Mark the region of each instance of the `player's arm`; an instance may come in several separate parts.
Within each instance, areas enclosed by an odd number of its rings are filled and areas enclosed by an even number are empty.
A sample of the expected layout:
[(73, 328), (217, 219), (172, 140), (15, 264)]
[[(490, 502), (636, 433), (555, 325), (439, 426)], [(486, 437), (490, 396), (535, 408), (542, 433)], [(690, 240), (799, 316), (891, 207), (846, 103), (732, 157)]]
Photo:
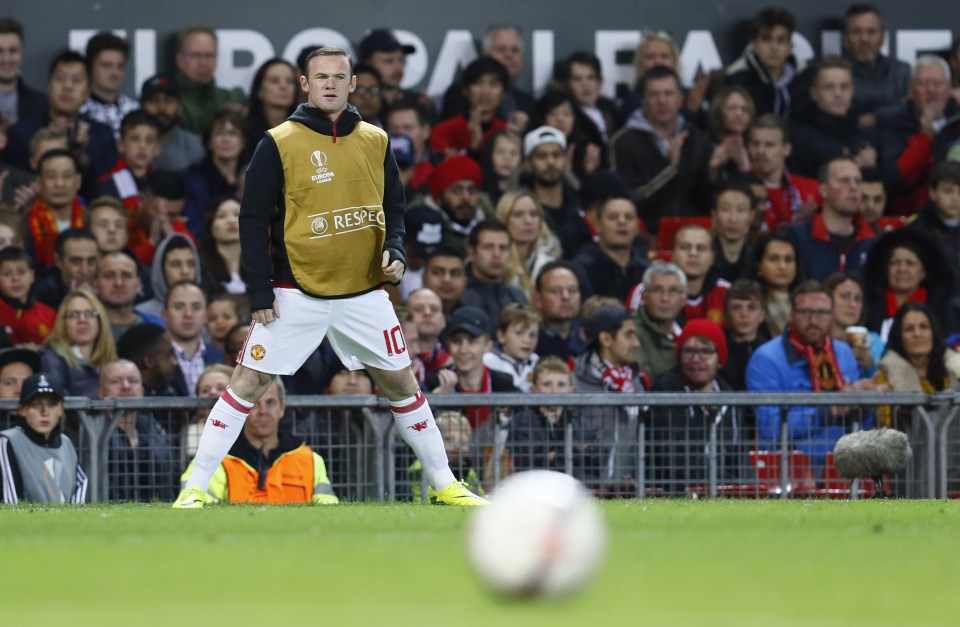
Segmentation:
[(250, 298), (250, 311), (273, 310), (274, 297), (271, 279), (272, 262), (269, 251), (271, 222), (275, 211), (282, 202), (283, 170), (278, 149), (271, 135), (266, 134), (259, 143), (247, 168), (239, 220), (241, 251), (241, 264)]
[[(386, 237), (382, 251), (388, 254), (387, 261), (391, 263), (398, 261), (406, 266), (405, 255), (403, 245), (405, 234), (404, 216), (405, 210), (405, 197), (398, 167), (388, 138), (384, 163), (384, 192), (383, 205), (386, 227)], [(398, 275), (395, 280), (400, 280)]]

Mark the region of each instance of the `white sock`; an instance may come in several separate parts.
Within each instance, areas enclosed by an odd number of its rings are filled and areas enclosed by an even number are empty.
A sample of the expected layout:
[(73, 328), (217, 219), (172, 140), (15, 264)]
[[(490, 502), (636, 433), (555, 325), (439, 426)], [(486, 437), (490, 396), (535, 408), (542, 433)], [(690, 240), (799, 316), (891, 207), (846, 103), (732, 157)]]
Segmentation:
[(206, 491), (210, 480), (241, 432), (245, 421), (254, 404), (239, 398), (228, 386), (212, 409), (204, 426), (195, 458), (193, 471), (186, 483), (185, 487), (199, 486)]
[(395, 402), (390, 403), (397, 427), (406, 443), (412, 448), (420, 461), (429, 484), (436, 490), (442, 489), (456, 479), (450, 468), (443, 440), (429, 405), (419, 390), (415, 396)]

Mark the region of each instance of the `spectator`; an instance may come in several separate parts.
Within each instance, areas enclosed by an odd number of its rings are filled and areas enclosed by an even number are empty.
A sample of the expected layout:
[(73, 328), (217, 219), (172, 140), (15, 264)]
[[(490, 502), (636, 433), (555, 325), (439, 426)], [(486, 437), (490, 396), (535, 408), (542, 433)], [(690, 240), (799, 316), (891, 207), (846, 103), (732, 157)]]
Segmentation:
[(803, 66), (793, 54), (792, 36), (796, 26), (795, 17), (785, 8), (769, 7), (761, 10), (753, 17), (751, 24), (751, 40), (742, 56), (726, 69), (728, 85), (741, 85), (750, 92), (758, 115), (773, 113), (784, 118), (789, 117), (796, 96), (794, 82)]
[[(653, 482), (661, 486), (669, 494), (683, 494), (687, 486), (707, 483), (711, 477), (708, 449), (704, 444), (711, 440), (711, 431), (716, 424), (716, 448), (717, 478), (724, 482), (739, 478), (740, 463), (736, 451), (740, 445), (742, 426), (736, 407), (698, 405), (691, 401), (687, 407), (657, 407), (651, 409), (651, 436), (654, 441), (651, 469)], [(685, 325), (676, 347), (678, 365), (656, 378), (651, 389), (658, 392), (687, 393), (714, 393), (732, 391), (732, 387), (721, 377), (721, 370), (728, 358), (728, 349), (723, 331), (716, 322), (706, 319), (694, 319)]]
[(874, 232), (863, 216), (859, 214), (861, 177), (858, 165), (848, 157), (835, 157), (821, 167), (819, 176), (822, 205), (820, 211), (814, 213), (808, 223), (794, 226), (788, 232), (796, 244), (799, 261), (806, 277), (821, 280), (835, 272), (844, 271), (859, 273), (874, 242)]
[(221, 294), (210, 298), (207, 308), (207, 323), (206, 330), (213, 346), (219, 349), (224, 349), (224, 343), (229, 330), (244, 320), (239, 304), (235, 298), (226, 294)]
[[(170, 437), (150, 412), (131, 410), (107, 410), (105, 414), (107, 421), (116, 423), (116, 428), (110, 431), (108, 443), (108, 461), (107, 474), (110, 478), (108, 496), (111, 501), (126, 501), (149, 502), (157, 500), (170, 501), (175, 495), (174, 451), (170, 441)], [(96, 394), (98, 398), (143, 398), (144, 388), (139, 370), (133, 362), (123, 359), (116, 359), (104, 365)]]
[(877, 126), (882, 132), (881, 158), (879, 167), (890, 192), (890, 214), (910, 216), (929, 201), (927, 183), (933, 165), (944, 159), (948, 146), (956, 142), (956, 133), (951, 133), (951, 123), (960, 113), (960, 103), (952, 97), (950, 83), (950, 70), (946, 61), (937, 55), (920, 55), (915, 62), (906, 100), (894, 110), (877, 112)]
[(575, 265), (582, 270), (581, 289), (588, 297), (595, 294), (612, 297), (622, 302), (627, 300), (631, 287), (639, 283), (647, 266), (645, 260), (634, 246), (638, 233), (638, 222), (637, 207), (630, 198), (611, 196), (599, 204), (596, 214), (598, 243), (584, 245), (574, 261)]
[(960, 162), (946, 161), (938, 164), (933, 168), (929, 182), (929, 191), (930, 201), (922, 207), (920, 211), (911, 217), (905, 229), (920, 232), (930, 236), (949, 265), (954, 277), (953, 291), (960, 290), (960, 222)]
[(86, 59), (74, 51), (64, 51), (56, 56), (49, 67), (48, 80), (49, 108), (31, 110), (30, 115), (19, 119), (8, 131), (8, 144), (2, 153), (0, 160), (22, 169), (27, 169), (29, 162), (31, 139), (40, 129), (50, 126), (66, 131), (70, 148), (77, 161), (78, 171), (83, 170), (85, 180), (90, 188), (99, 175), (109, 170), (116, 161), (117, 153), (112, 129), (79, 112), (88, 97), (90, 77)]
[(537, 120), (545, 125), (558, 130), (564, 136), (569, 147), (566, 156), (567, 177), (571, 182), (582, 179), (598, 169), (602, 163), (606, 164), (607, 160), (604, 148), (607, 142), (593, 143), (601, 141), (595, 136), (591, 136), (591, 129), (596, 130), (585, 115), (576, 113), (577, 106), (572, 96), (567, 91), (547, 91), (537, 102)]
[[(645, 391), (650, 388), (650, 379), (634, 360), (641, 342), (629, 313), (621, 306), (598, 308), (583, 322), (587, 345), (585, 351), (577, 358), (573, 374), (574, 389), (578, 392), (595, 392), (632, 393)], [(595, 428), (602, 453), (602, 466), (588, 469), (587, 476), (613, 495), (627, 495), (635, 492), (636, 470), (636, 433), (639, 417), (639, 408), (635, 406), (623, 407), (598, 407), (582, 412), (590, 430)]]
[(37, 111), (47, 109), (49, 105), (47, 97), (42, 93), (27, 86), (21, 75), (21, 65), (23, 58), (24, 31), (21, 23), (12, 17), (2, 17), (0, 21), (0, 45), (9, 60), (0, 66), (0, 100), (1, 104), (0, 117), (5, 117), (11, 125)]
[(732, 182), (720, 188), (715, 197), (711, 212), (714, 235), (712, 247), (713, 253), (712, 268), (721, 279), (732, 282), (744, 277), (754, 248), (748, 241), (754, 216), (754, 200), (753, 193), (749, 186), (739, 182)]
[[(219, 398), (228, 386), (233, 372), (233, 368), (224, 364), (213, 364), (205, 368), (197, 382), (196, 391), (196, 396), (200, 398)], [(186, 424), (183, 436), (185, 455), (191, 458), (195, 455), (203, 429), (211, 408), (205, 406), (197, 409), (191, 420)]]
[(959, 331), (952, 305), (954, 278), (949, 262), (927, 234), (916, 230), (898, 229), (881, 236), (871, 251), (863, 272), (864, 283), (867, 287), (865, 298), (867, 312), (866, 323), (867, 328), (880, 334), (881, 338), (886, 341), (894, 317), (901, 306), (907, 302), (921, 302), (927, 304), (948, 335)]
[[(70, 142), (66, 130), (59, 128), (50, 126), (39, 129), (30, 140), (29, 151), (29, 171), (38, 174), (40, 157), (44, 155), (48, 150), (58, 149), (70, 150)], [(30, 196), (30, 202), (32, 200), (35, 193)]]
[(641, 81), (643, 96), (643, 108), (634, 112), (623, 127), (610, 141), (610, 166), (622, 176), (630, 188), (643, 198), (639, 206), (639, 213), (650, 232), (657, 232), (661, 217), (705, 215), (709, 200), (709, 165), (713, 149), (707, 135), (684, 120), (680, 113), (683, 102), (683, 97), (679, 76), (671, 69), (656, 67), (645, 73)]
[(184, 377), (184, 389), (194, 391), (200, 375), (206, 366), (224, 362), (224, 352), (212, 345), (207, 345), (202, 336), (207, 320), (207, 298), (201, 287), (195, 282), (187, 280), (174, 283), (167, 294), (163, 314), (172, 343), (173, 353), (176, 359), (179, 371), (176, 376)]
[(98, 252), (96, 240), (87, 229), (69, 228), (60, 233), (56, 240), (54, 263), (42, 271), (34, 286), (34, 293), (38, 301), (54, 309), (58, 308), (67, 292), (81, 288), (92, 288), (98, 260)]
[[(599, 147), (605, 146), (618, 127), (616, 104), (601, 95), (603, 80), (601, 64), (597, 56), (591, 53), (582, 51), (574, 53), (567, 58), (563, 68), (564, 72), (562, 77), (565, 89), (570, 93), (577, 105), (575, 114), (579, 119), (580, 126), (587, 131), (591, 143)], [(602, 151), (598, 150), (598, 156), (603, 157)], [(601, 161), (600, 166), (606, 165)]]
[(11, 212), (5, 211), (0, 211), (0, 250), (11, 246), (22, 247), (23, 243), (22, 232), (22, 220), (20, 216)]
[(246, 285), (241, 277), (239, 225), (240, 203), (235, 198), (227, 197), (215, 201), (211, 206), (213, 210), (207, 212), (201, 242), (201, 263), (206, 276), (203, 284), (215, 286), (214, 291), (224, 291), (234, 295), (246, 293)]
[(897, 107), (906, 95), (910, 78), (910, 68), (908, 63), (880, 54), (885, 42), (885, 31), (879, 8), (871, 4), (854, 4), (849, 6), (846, 12), (842, 40), (844, 57), (850, 61), (853, 73), (853, 92), (852, 113), (858, 117), (861, 124), (872, 126), (876, 120), (874, 113), (877, 109)]
[(460, 305), (460, 299), (468, 283), (467, 271), (464, 259), (451, 249), (442, 247), (436, 248), (427, 260), (424, 270), (423, 279), (423, 286), (433, 291), (441, 300), (443, 313), (447, 315)]
[(497, 344), (483, 355), (483, 363), (488, 368), (509, 374), (513, 377), (513, 383), (516, 388), (524, 392), (529, 392), (532, 384), (532, 375), (539, 357), (535, 351), (539, 333), (540, 315), (528, 305), (515, 303), (506, 306), (500, 313), (498, 328), (496, 332)]
[(539, 335), (536, 346), (540, 357), (556, 356), (571, 364), (584, 348), (578, 315), (581, 303), (581, 294), (578, 277), (572, 265), (564, 261), (556, 261), (546, 264), (537, 276), (532, 303), (542, 318)]
[(722, 89), (714, 96), (707, 114), (708, 128), (715, 147), (711, 157), (710, 165), (711, 179), (717, 181), (726, 181), (734, 177), (739, 173), (751, 171), (751, 164), (747, 147), (747, 134), (755, 117), (755, 108), (749, 92), (741, 86), (733, 85)]
[(466, 240), (469, 233), (483, 216), (479, 209), (477, 192), (482, 182), (481, 170), (477, 162), (466, 156), (455, 156), (445, 160), (433, 168), (428, 180), (431, 196), (434, 202), (440, 209), (444, 222), (442, 244), (454, 250), (462, 257), (466, 257)]
[(829, 56), (817, 61), (812, 71), (813, 83), (810, 92), (814, 106), (795, 113), (791, 127), (793, 146), (789, 159), (791, 171), (806, 177), (816, 176), (821, 166), (836, 157), (848, 156), (860, 167), (874, 167), (878, 162), (878, 138), (871, 130), (858, 126), (857, 115), (850, 109), (854, 93), (851, 67), (849, 61), (841, 57)]
[[(276, 379), (253, 408), (244, 424), (241, 434), (213, 475), (208, 490), (213, 497), (224, 502), (238, 502), (284, 504), (289, 503), (334, 504), (339, 502), (328, 477), (324, 460), (298, 438), (279, 428), (286, 409), (285, 392), (281, 379)], [(193, 461), (180, 478), (184, 485), (194, 470)], [(217, 420), (210, 424), (216, 426)]]
[(684, 272), (675, 264), (655, 259), (643, 274), (643, 287), (641, 305), (632, 313), (639, 344), (635, 358), (639, 368), (649, 376), (655, 378), (676, 365), (675, 346), (675, 338), (680, 335), (681, 329), (678, 320), (686, 300), (686, 280)]
[(161, 149), (151, 164), (156, 168), (182, 173), (192, 166), (201, 162), (206, 155), (202, 140), (199, 134), (186, 129), (180, 124), (183, 107), (179, 86), (170, 78), (158, 74), (146, 80), (142, 86), (140, 101), (141, 108), (156, 119), (160, 128), (159, 144)]
[[(526, 304), (529, 300), (526, 294), (518, 288), (504, 282), (510, 251), (510, 235), (505, 226), (494, 218), (479, 223), (471, 232), (468, 238), (468, 283), (460, 298), (461, 304), (477, 307), (484, 310), (492, 323), (499, 318), (500, 313), (505, 306), (512, 303)], [(492, 335), (497, 328), (491, 327), (488, 331)]]
[(408, 299), (407, 306), (411, 314), (418, 333), (421, 352), (420, 357), (427, 375), (447, 366), (451, 359), (450, 353), (445, 350), (440, 338), (447, 322), (440, 297), (432, 290), (426, 287), (412, 293)]
[(184, 213), (186, 193), (185, 180), (181, 175), (173, 171), (157, 170), (151, 174), (141, 192), (140, 208), (137, 214), (139, 224), (131, 228), (129, 246), (142, 264), (149, 265), (153, 263), (157, 247), (172, 234), (181, 234), (189, 238), (192, 244), (196, 246), (196, 238)]
[[(642, 30), (639, 43), (633, 57), (633, 75), (630, 82), (631, 91), (624, 96), (620, 111), (620, 120), (627, 120), (633, 112), (642, 107), (643, 92), (640, 86), (643, 75), (650, 69), (657, 66), (666, 67), (680, 74), (680, 50), (672, 36), (665, 30)], [(694, 106), (693, 110), (699, 110), (700, 106)]]
[(529, 298), (533, 296), (534, 279), (546, 264), (559, 258), (562, 252), (560, 242), (546, 223), (543, 207), (534, 193), (524, 188), (506, 193), (496, 207), (496, 218), (506, 226), (511, 239), (511, 247), (506, 276), (506, 281), (523, 291)]
[(718, 323), (724, 323), (724, 297), (730, 286), (729, 282), (721, 278), (713, 267), (715, 257), (712, 246), (712, 239), (709, 229), (699, 225), (687, 225), (678, 230), (675, 236), (672, 257), (673, 261), (684, 273), (687, 283), (686, 290), (687, 300), (682, 315), (684, 320), (688, 321), (699, 318), (707, 318)]
[(34, 257), (41, 268), (54, 262), (55, 244), (63, 223), (69, 227), (83, 227), (86, 212), (78, 195), (82, 180), (77, 160), (71, 152), (63, 149), (54, 149), (43, 154), (38, 163), (38, 174), (39, 194), (29, 211), (25, 222), (30, 235), (25, 240), (26, 248)]
[(117, 353), (119, 358), (134, 362), (141, 373), (144, 389), (144, 396), (152, 397), (161, 396), (188, 396), (187, 391), (183, 388), (184, 380), (176, 377), (178, 364), (172, 350), (172, 343), (169, 335), (163, 327), (146, 321), (131, 327), (117, 340)]
[(332, 374), (326, 387), (328, 395), (368, 395), (374, 393), (375, 387), (372, 379), (366, 369), (350, 370), (337, 359), (331, 368)]
[(88, 480), (78, 461), (76, 450), (68, 437), (61, 433), (61, 422), (64, 416), (63, 391), (59, 383), (45, 373), (39, 372), (28, 377), (23, 383), (18, 411), (20, 415), (17, 426), (0, 432), (0, 476), (3, 486), (3, 503), (16, 504), (21, 501), (55, 503), (85, 503)]
[(725, 337), (728, 349), (728, 358), (721, 368), (721, 375), (730, 385), (733, 390), (746, 391), (745, 371), (750, 358), (755, 350), (770, 339), (764, 320), (763, 294), (758, 282), (746, 279), (741, 279), (734, 282), (726, 294), (724, 311), (726, 323)]
[(183, 234), (173, 233), (164, 239), (157, 248), (151, 270), (151, 279), (153, 298), (138, 305), (138, 309), (142, 312), (157, 316), (161, 315), (164, 308), (169, 287), (178, 282), (187, 280), (197, 282), (201, 279), (201, 266), (199, 256), (191, 239)]
[(383, 84), (379, 72), (372, 65), (365, 63), (356, 63), (353, 68), (353, 73), (356, 78), (356, 86), (348, 99), (349, 104), (355, 107), (363, 120), (380, 128), (384, 128), (381, 116), (385, 108), (385, 99), (383, 95)]
[(116, 198), (108, 196), (101, 196), (88, 203), (86, 222), (89, 230), (96, 242), (98, 251), (101, 255), (120, 251), (126, 248), (129, 240), (128, 226), (130, 222), (130, 216), (125, 206)]
[(38, 353), (31, 348), (11, 347), (0, 350), (0, 399), (15, 399), (19, 398), (22, 385), (25, 379), (36, 372), (40, 372), (40, 361)]
[(428, 141), (432, 130), (428, 110), (415, 100), (404, 99), (392, 104), (387, 111), (385, 118), (387, 125), (386, 130), (392, 135), (400, 134), (409, 137), (413, 144), (415, 158), (414, 172), (409, 184), (409, 188), (418, 192), (422, 191), (426, 186), (437, 156), (433, 154), (428, 145)]
[(768, 229), (773, 230), (780, 224), (788, 224), (805, 220), (816, 208), (820, 202), (819, 184), (815, 179), (804, 177), (791, 173), (786, 167), (786, 161), (793, 149), (786, 123), (776, 115), (766, 113), (755, 120), (748, 133), (748, 150), (753, 170), (762, 180), (766, 188), (765, 193), (767, 208), (765, 212), (765, 221)]
[(876, 373), (878, 361), (883, 354), (886, 343), (876, 331), (869, 331), (865, 334), (852, 332), (851, 327), (863, 327), (866, 319), (866, 310), (864, 302), (864, 285), (860, 278), (846, 273), (837, 273), (829, 277), (823, 284), (831, 293), (833, 300), (833, 326), (830, 334), (834, 339), (846, 341), (851, 346), (858, 364), (861, 378), (871, 377)]
[[(471, 306), (465, 306), (458, 309), (452, 314), (444, 331), (446, 338), (445, 342), (451, 356), (452, 366), (427, 372), (426, 387), (434, 393), (465, 393), (520, 392), (512, 383), (512, 376), (486, 367), (483, 362), (483, 355), (491, 349), (490, 331), (491, 323), (484, 310)], [(467, 407), (465, 413), (472, 427), (477, 428), (488, 420), (492, 411), (489, 406)]]
[[(790, 323), (781, 336), (776, 337), (757, 349), (749, 361), (746, 376), (748, 390), (760, 392), (840, 392), (846, 390), (867, 389), (873, 385), (869, 380), (859, 383), (859, 369), (854, 354), (847, 343), (830, 338), (833, 319), (833, 304), (831, 295), (818, 281), (810, 280), (801, 284), (793, 293)], [(837, 420), (847, 412), (845, 407), (820, 408), (796, 405), (786, 409), (788, 445), (807, 454), (815, 465), (822, 467), (826, 453), (832, 451), (837, 440), (846, 430)], [(758, 439), (761, 446), (772, 446), (781, 440), (781, 407), (766, 406), (757, 408)]]
[[(922, 303), (910, 302), (904, 304), (898, 311), (894, 319), (886, 349), (878, 364), (879, 368), (876, 379), (879, 384), (888, 384), (891, 390), (898, 392), (913, 392), (934, 393), (945, 389), (960, 379), (960, 353), (946, 346), (939, 324), (930, 308)], [(890, 426), (889, 413), (881, 412), (881, 426)]]
[(14, 247), (8, 247), (0, 251), (0, 323), (11, 343), (16, 344), (30, 343), (41, 344), (49, 334), (57, 313), (51, 308), (37, 301), (31, 292), (35, 277), (32, 258), (22, 249)]
[(296, 110), (299, 70), (284, 59), (275, 57), (261, 64), (255, 73), (251, 86), (245, 124), (246, 136), (244, 161), (248, 161), (257, 145), (266, 131), (284, 122)]
[(56, 320), (40, 354), (42, 370), (61, 381), (67, 394), (72, 396), (93, 397), (99, 386), (101, 373), (106, 364), (116, 359), (116, 349), (104, 306), (88, 288), (78, 288), (70, 291), (64, 298), (58, 310)]
[(240, 323), (231, 328), (224, 339), (224, 351), (225, 355), (224, 364), (232, 368), (236, 366), (244, 345), (249, 334), (250, 324)]
[[(465, 152), (478, 159), (481, 151), (493, 132), (507, 127), (507, 123), (496, 116), (496, 112), (503, 98), (509, 83), (509, 76), (505, 67), (498, 61), (489, 57), (479, 57), (469, 64), (463, 72), (464, 91), (467, 98), (467, 106), (460, 114), (434, 126), (430, 140), (430, 149), (436, 153), (451, 156)], [(521, 127), (514, 129), (518, 132), (524, 131)]]
[[(405, 301), (413, 291), (422, 287), (427, 261), (442, 244), (444, 222), (440, 213), (432, 207), (425, 205), (408, 206), (403, 218), (405, 227), (404, 244), (407, 267), (397, 287), (401, 301)], [(396, 143), (391, 144), (396, 147)]]
[(217, 65), (218, 45), (216, 31), (208, 26), (191, 26), (182, 30), (179, 35), (176, 59), (177, 73), (175, 79), (180, 95), (182, 108), (181, 121), (184, 128), (195, 133), (200, 133), (208, 126), (217, 111), (226, 105), (241, 105), (243, 101), (242, 95), (239, 91), (220, 88), (215, 85), (215, 70)]
[(130, 327), (147, 322), (163, 326), (163, 320), (158, 316), (135, 309), (135, 303), (142, 288), (136, 262), (130, 254), (124, 251), (106, 253), (99, 261), (94, 281), (94, 292), (103, 305), (106, 313), (106, 321), (110, 326), (112, 336), (118, 341)]
[(89, 39), (86, 46), (85, 54), (90, 70), (90, 96), (81, 108), (79, 113), (88, 115), (91, 119), (110, 126), (116, 139), (120, 139), (121, 131), (121, 122), (127, 114), (139, 108), (140, 103), (120, 92), (124, 81), (124, 74), (130, 51), (130, 44), (125, 40), (109, 32), (101, 31)]
[(887, 198), (886, 185), (877, 168), (864, 168), (860, 171), (862, 175), (861, 192), (861, 201), (859, 211), (864, 218), (876, 231), (880, 230), (876, 221), (887, 213)]
[(509, 128), (493, 132), (482, 153), (481, 165), (482, 169), (483, 189), (492, 204), (497, 205), (504, 194), (516, 190), (519, 186), (523, 156), (522, 148), (523, 140), (519, 134)]
[(208, 157), (203, 161), (189, 170), (185, 178), (186, 190), (186, 199), (183, 210), (183, 215), (187, 220), (187, 226), (195, 238), (199, 238), (202, 232), (205, 210), (210, 205), (212, 200), (221, 197), (239, 197), (241, 173), (246, 165), (242, 158), (243, 154), (245, 131), (245, 122), (242, 116), (234, 110), (228, 108), (214, 112), (208, 127), (204, 131), (204, 143), (208, 151)]
[(121, 199), (132, 217), (136, 215), (139, 204), (140, 191), (153, 171), (152, 163), (160, 151), (159, 135), (160, 128), (156, 118), (143, 111), (136, 111), (127, 115), (120, 124), (120, 137), (117, 144), (120, 156), (111, 171), (98, 178), (98, 195), (112, 196)]
[(406, 55), (416, 52), (415, 46), (400, 44), (394, 32), (388, 29), (379, 28), (367, 31), (358, 47), (359, 60), (372, 66), (379, 72), (383, 83), (383, 97), (391, 104), (405, 97), (417, 98), (417, 94), (413, 92), (405, 92), (401, 86), (404, 76)]
[(803, 280), (803, 274), (798, 262), (796, 246), (793, 241), (784, 234), (770, 233), (761, 237), (754, 249), (751, 269), (747, 272), (747, 276), (756, 277), (762, 291), (766, 322), (766, 329), (771, 337), (779, 336), (790, 319), (791, 311), (791, 294)]

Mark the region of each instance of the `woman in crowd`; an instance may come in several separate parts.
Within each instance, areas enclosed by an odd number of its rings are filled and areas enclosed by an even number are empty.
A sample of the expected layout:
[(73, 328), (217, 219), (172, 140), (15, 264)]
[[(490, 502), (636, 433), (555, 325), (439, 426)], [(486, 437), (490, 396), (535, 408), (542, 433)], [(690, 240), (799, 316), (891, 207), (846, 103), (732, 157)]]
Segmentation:
[(108, 363), (117, 358), (115, 343), (105, 309), (100, 300), (87, 288), (79, 288), (68, 293), (61, 303), (52, 330), (40, 352), (41, 366), (44, 371), (56, 377), (62, 382), (67, 395), (96, 398), (99, 388), (100, 370)]
[(634, 73), (631, 82), (631, 91), (624, 98), (621, 106), (620, 115), (621, 121), (626, 121), (634, 111), (642, 107), (642, 95), (639, 91), (639, 85), (645, 72), (656, 66), (662, 66), (680, 72), (680, 52), (676, 43), (670, 34), (661, 30), (647, 30), (642, 33), (640, 42), (635, 52), (633, 61)]
[(298, 80), (299, 72), (293, 65), (281, 58), (272, 58), (263, 63), (257, 70), (251, 86), (246, 118), (246, 146), (244, 152), (246, 162), (251, 157), (256, 146), (266, 131), (284, 122), (293, 112), (297, 105)]
[(235, 198), (226, 197), (214, 202), (205, 219), (200, 251), (201, 264), (204, 274), (204, 285), (215, 285), (230, 294), (246, 294), (246, 286), (240, 274), (240, 250), (239, 223), (240, 203)]
[(707, 117), (709, 131), (715, 147), (710, 164), (711, 177), (715, 181), (724, 181), (735, 177), (740, 173), (750, 171), (751, 165), (746, 146), (747, 141), (746, 134), (755, 115), (755, 110), (752, 98), (747, 90), (739, 86), (730, 86), (720, 90), (712, 101)]
[(794, 288), (802, 282), (802, 272), (797, 259), (797, 251), (792, 241), (785, 235), (777, 233), (767, 233), (759, 239), (753, 251), (753, 270), (746, 275), (756, 279), (763, 290), (766, 315), (766, 322), (771, 338), (780, 335), (791, 317), (791, 294)]
[(356, 78), (356, 87), (349, 97), (349, 103), (355, 107), (363, 120), (380, 128), (385, 128), (380, 116), (385, 108), (382, 79), (380, 74), (373, 66), (366, 63), (359, 63), (354, 66), (354, 74)]
[(945, 346), (940, 326), (930, 308), (925, 303), (907, 302), (899, 309), (892, 321), (886, 350), (879, 362), (878, 383), (887, 383), (892, 391), (933, 392), (940, 391), (960, 379), (960, 353)]
[(505, 281), (523, 290), (532, 301), (534, 290), (534, 281), (543, 266), (561, 256), (560, 242), (545, 222), (544, 209), (534, 193), (524, 188), (505, 193), (496, 207), (496, 218), (506, 226), (511, 238), (511, 249)]
[(518, 185), (523, 162), (522, 149), (523, 140), (519, 133), (509, 129), (502, 129), (493, 133), (483, 152), (483, 160), (481, 164), (483, 171), (483, 189), (487, 194), (492, 205), (496, 205), (505, 192), (515, 189)]
[(948, 335), (958, 330), (952, 322), (948, 308), (949, 291), (953, 278), (950, 266), (939, 249), (925, 233), (908, 229), (898, 229), (886, 233), (879, 238), (871, 249), (863, 269), (864, 283), (867, 287), (865, 300), (867, 311), (866, 325), (870, 330), (877, 331), (886, 342), (895, 314), (905, 302), (926, 303)]
[(834, 338), (849, 342), (859, 365), (861, 378), (872, 377), (877, 371), (877, 362), (883, 354), (886, 345), (877, 332), (869, 331), (865, 334), (848, 333), (848, 327), (863, 327), (866, 317), (866, 311), (864, 305), (864, 288), (861, 279), (853, 275), (845, 273), (835, 273), (826, 279), (824, 284), (833, 296), (833, 325), (831, 333)]
[(204, 212), (210, 205), (212, 200), (219, 197), (239, 197), (241, 174), (246, 163), (243, 158), (246, 124), (241, 114), (234, 109), (222, 108), (214, 116), (204, 138), (208, 153), (205, 160), (190, 169), (186, 177), (186, 197), (182, 215), (186, 217), (191, 224), (203, 224), (206, 216)]

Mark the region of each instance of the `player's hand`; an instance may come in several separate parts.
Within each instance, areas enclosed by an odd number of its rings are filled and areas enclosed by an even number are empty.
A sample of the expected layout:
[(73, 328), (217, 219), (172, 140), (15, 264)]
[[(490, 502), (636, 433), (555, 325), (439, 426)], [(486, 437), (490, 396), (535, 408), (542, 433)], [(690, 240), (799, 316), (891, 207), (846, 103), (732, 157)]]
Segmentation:
[(275, 300), (271, 308), (258, 310), (252, 312), (252, 319), (258, 323), (266, 325), (279, 318), (279, 311), (277, 302)]
[(399, 260), (394, 260), (391, 264), (389, 257), (389, 252), (384, 250), (382, 257), (382, 270), (391, 281), (395, 282), (401, 279), (405, 270), (405, 264)]

